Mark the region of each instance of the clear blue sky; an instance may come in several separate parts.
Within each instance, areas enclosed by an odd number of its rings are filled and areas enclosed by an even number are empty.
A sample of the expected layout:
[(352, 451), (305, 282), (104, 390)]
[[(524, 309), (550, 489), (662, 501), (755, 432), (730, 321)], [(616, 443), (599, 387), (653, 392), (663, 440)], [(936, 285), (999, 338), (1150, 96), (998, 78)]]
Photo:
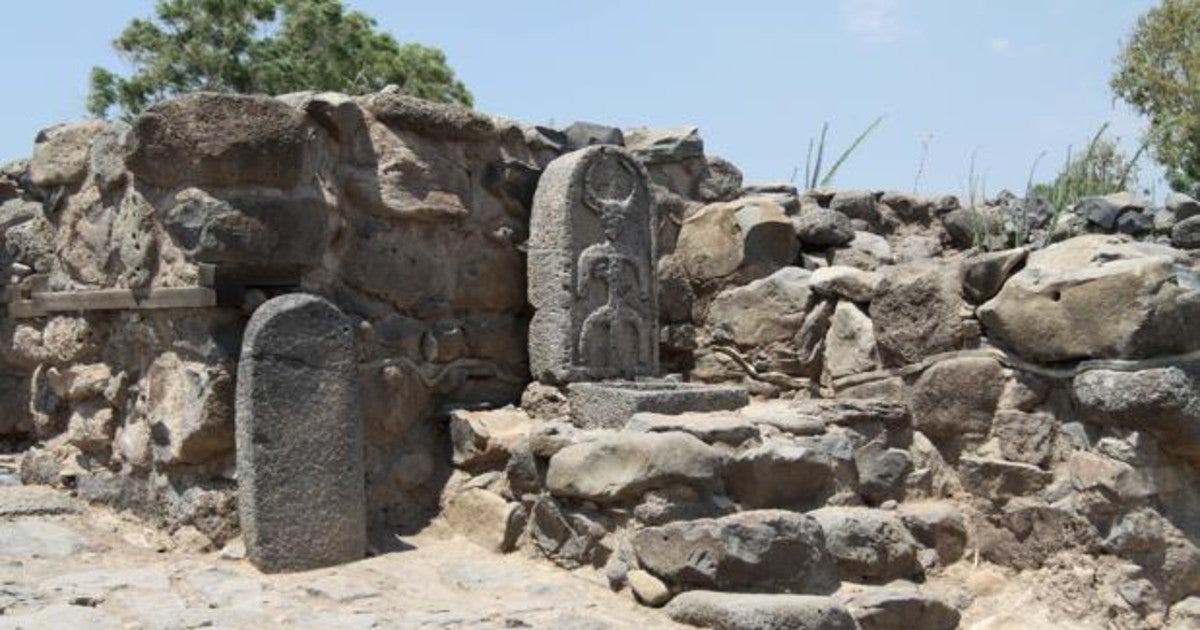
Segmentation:
[[(584, 3), (569, 0), (443, 1), (349, 0), (401, 40), (440, 45), (483, 111), (533, 123), (565, 124), (579, 119), (633, 126), (699, 125), (710, 153), (725, 156), (741, 166), (750, 180), (784, 180), (803, 167), (808, 140), (829, 120), (832, 149), (839, 150), (877, 114), (888, 118), (838, 175), (835, 185), (910, 190), (920, 161), (922, 139), (931, 137), (921, 193), (964, 193), (972, 152), (990, 193), (1006, 186), (1020, 192), (1037, 153), (1048, 150), (1038, 172), (1048, 176), (1062, 162), (1068, 145), (1081, 146), (1105, 120), (1130, 148), (1135, 145), (1143, 123), (1113, 99), (1106, 83), (1121, 41), (1154, 0), (862, 0), (709, 2), (698, 0), (610, 0)], [(151, 14), (152, 0), (41, 0), (7, 4), (0, 48), (6, 92), (0, 124), (0, 161), (28, 155), (36, 130), (55, 122), (83, 117), (88, 71), (95, 64), (120, 67), (109, 43), (131, 18)]]

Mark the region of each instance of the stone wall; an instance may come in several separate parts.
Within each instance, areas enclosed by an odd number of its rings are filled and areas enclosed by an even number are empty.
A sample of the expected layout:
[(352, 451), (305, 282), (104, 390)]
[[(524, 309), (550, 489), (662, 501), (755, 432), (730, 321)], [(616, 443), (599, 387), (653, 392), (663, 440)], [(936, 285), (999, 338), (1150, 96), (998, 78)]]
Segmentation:
[[(952, 197), (926, 198), (880, 191), (798, 190), (788, 184), (746, 185), (735, 165), (706, 153), (696, 128), (626, 131), (581, 123), (562, 129), (533, 127), (387, 92), (360, 97), (305, 93), (276, 98), (200, 94), (157, 105), (129, 124), (86, 122), (41, 132), (29, 161), (0, 167), (0, 279), (9, 313), (0, 320), (0, 437), (22, 451), (24, 480), (71, 487), (87, 499), (132, 508), (184, 537), (200, 532), (218, 546), (236, 533), (233, 401), (242, 333), (250, 314), (269, 297), (302, 290), (334, 302), (352, 321), (364, 401), (368, 517), (375, 526), (419, 526), (444, 507), (524, 525), (495, 537), (500, 548), (524, 543), (566, 565), (608, 561), (623, 543), (616, 532), (753, 509), (873, 508), (892, 502), (954, 499), (965, 512), (972, 544), (993, 561), (1020, 568), (1038, 565), (1020, 545), (1114, 550), (1134, 558), (1143, 542), (1175, 564), (1144, 565), (1166, 605), (1200, 588), (1196, 466), (1200, 451), (1198, 372), (1200, 297), (1196, 233), (1200, 203), (1174, 195), (1159, 209), (1125, 196), (1089, 199), (1057, 217), (1040, 202), (1007, 195), (968, 208)], [(685, 381), (744, 384), (759, 398), (797, 399), (760, 416), (697, 419), (703, 429), (643, 416), (615, 435), (571, 430), (562, 391), (530, 383), (526, 266), (530, 216), (541, 173), (553, 159), (581, 147), (622, 144), (651, 177), (662, 371)], [(670, 484), (635, 480), (616, 497), (594, 493), (590, 455), (600, 451), (653, 462)], [(1096, 531), (1083, 543), (1037, 538), (1045, 527), (1085, 522)], [(1139, 518), (1155, 522), (1155, 541), (1126, 540)], [(811, 486), (771, 485), (780, 469), (814, 480)], [(522, 407), (481, 419), (461, 410), (518, 403)], [(805, 402), (819, 397), (870, 401), (841, 407)], [(576, 447), (546, 479), (551, 459)], [(759, 517), (775, 528), (794, 517)]]

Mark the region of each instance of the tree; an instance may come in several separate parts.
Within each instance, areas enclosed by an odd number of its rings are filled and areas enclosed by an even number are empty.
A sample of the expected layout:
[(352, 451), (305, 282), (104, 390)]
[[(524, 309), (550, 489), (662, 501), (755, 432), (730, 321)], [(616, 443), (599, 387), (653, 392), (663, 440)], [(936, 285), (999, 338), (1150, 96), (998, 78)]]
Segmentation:
[(183, 92), (200, 91), (277, 94), (306, 90), (323, 90), (357, 93), (372, 92), (394, 83), (407, 94), (434, 101), (472, 105), (472, 95), (453, 73), (440, 49), (413, 43), (400, 44), (389, 34), (376, 30), (376, 21), (359, 11), (347, 11), (341, 0), (158, 0), (154, 19), (134, 19), (114, 42), (114, 47), (134, 67), (130, 76), (121, 76), (101, 67), (92, 68), (88, 108), (93, 115), (104, 117), (115, 107), (124, 117), (134, 116), (150, 104)]
[(1147, 138), (1155, 157), (1166, 169), (1167, 179), (1175, 189), (1192, 194), (1200, 193), (1200, 0), (1164, 0), (1162, 4), (1141, 16), (1129, 40), (1118, 57), (1111, 85), (1115, 93), (1149, 118), (1149, 132)]

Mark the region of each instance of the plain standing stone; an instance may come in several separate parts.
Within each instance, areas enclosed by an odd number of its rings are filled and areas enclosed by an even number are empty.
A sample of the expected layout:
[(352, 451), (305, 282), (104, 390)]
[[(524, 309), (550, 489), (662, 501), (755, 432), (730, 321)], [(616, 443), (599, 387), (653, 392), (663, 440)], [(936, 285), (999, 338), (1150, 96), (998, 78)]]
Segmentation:
[(303, 570), (362, 559), (366, 548), (366, 515), (363, 461), (363, 424), (352, 333), (349, 322), (337, 308), (321, 298), (303, 294), (290, 294), (269, 300), (254, 313), (245, 331), (236, 392), (237, 458), (240, 518), (249, 559), (264, 572)]

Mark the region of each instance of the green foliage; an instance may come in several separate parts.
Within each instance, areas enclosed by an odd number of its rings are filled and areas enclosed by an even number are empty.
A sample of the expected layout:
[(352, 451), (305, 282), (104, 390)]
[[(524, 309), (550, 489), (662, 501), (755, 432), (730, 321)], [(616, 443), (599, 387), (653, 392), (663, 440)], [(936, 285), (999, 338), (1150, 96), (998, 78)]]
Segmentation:
[(1048, 183), (1033, 184), (1034, 171), (1044, 154), (1040, 154), (1031, 168), (1026, 194), (1027, 198), (1037, 197), (1046, 200), (1053, 209), (1050, 225), (1054, 227), (1066, 209), (1085, 197), (1105, 195), (1135, 189), (1137, 178), (1136, 165), (1148, 146), (1144, 142), (1131, 158), (1121, 152), (1115, 140), (1103, 137), (1110, 125), (1106, 123), (1095, 133), (1083, 154), (1073, 156), (1072, 147), (1068, 147), (1066, 161), (1054, 180)]
[[(815, 142), (810, 137), (806, 161), (804, 185), (809, 189), (826, 186), (830, 184), (833, 178), (842, 165), (860, 146), (871, 133), (881, 124), (885, 117), (881, 115), (872, 121), (838, 157), (828, 171), (822, 176), (823, 162), (829, 125), (826, 121), (823, 125), (819, 140)], [(813, 152), (816, 148), (815, 163)]]
[(1110, 82), (1115, 93), (1149, 118), (1150, 124), (1147, 140), (1156, 158), (1166, 169), (1167, 179), (1175, 189), (1191, 194), (1200, 194), (1200, 0), (1164, 0), (1162, 4), (1143, 15), (1116, 61), (1116, 68)]
[(377, 30), (375, 20), (358, 11), (347, 11), (341, 0), (158, 0), (153, 19), (134, 19), (113, 43), (116, 49), (134, 68), (127, 78), (100, 67), (92, 69), (88, 108), (92, 114), (105, 117), (114, 106), (126, 117), (135, 115), (150, 104), (183, 92), (200, 91), (276, 94), (305, 90), (324, 90), (354, 93), (376, 91), (391, 83), (400, 86), (405, 93), (430, 100), (472, 105), (472, 95), (456, 77), (440, 50), (414, 43), (399, 44), (391, 35)]

